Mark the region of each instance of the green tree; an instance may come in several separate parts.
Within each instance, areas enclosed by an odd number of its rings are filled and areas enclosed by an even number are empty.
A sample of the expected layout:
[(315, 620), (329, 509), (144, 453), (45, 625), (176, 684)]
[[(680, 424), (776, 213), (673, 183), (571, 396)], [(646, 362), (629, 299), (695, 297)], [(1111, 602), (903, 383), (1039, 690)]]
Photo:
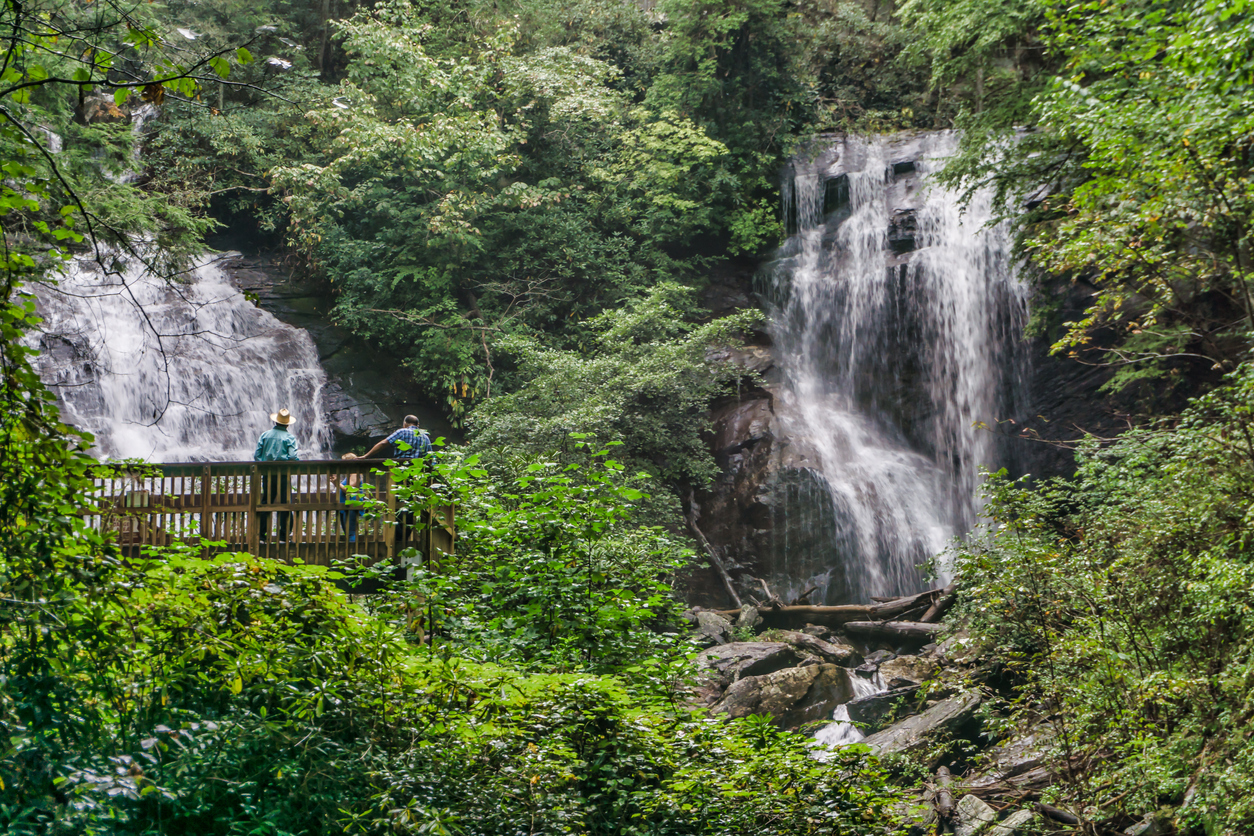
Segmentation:
[(549, 348), (522, 337), (502, 347), (515, 358), (525, 383), (512, 393), (487, 402), (475, 413), (472, 425), (476, 447), (537, 452), (552, 449), (571, 431), (593, 434), (601, 440), (622, 442), (627, 460), (663, 478), (669, 484), (704, 485), (718, 472), (703, 434), (708, 430), (707, 408), (713, 398), (733, 392), (744, 376), (742, 369), (710, 359), (712, 348), (733, 342), (757, 321), (756, 313), (725, 318), (703, 325), (692, 325), (692, 293), (674, 284), (662, 284), (624, 309), (601, 314), (585, 323), (585, 338), (576, 352)]
[(292, 215), (291, 241), (333, 280), (340, 294), (336, 313), (351, 327), (400, 351), (435, 392), (444, 392), (456, 417), (472, 399), (489, 395), (493, 384), (492, 344), (512, 332), (550, 330), (637, 293), (663, 272), (682, 266), (673, 250), (716, 226), (719, 197), (732, 186), (720, 167), (727, 150), (683, 118), (631, 110), (609, 84), (615, 68), (562, 47), (546, 48), (520, 59), (513, 54), (515, 32), (507, 28), (477, 42), (456, 60), (436, 59), (423, 47), (430, 28), (409, 4), (397, 3), (340, 23), (347, 52), (354, 60), (339, 98), (310, 117), (332, 144), (332, 159), (325, 165), (282, 166), (271, 174)]
[(1045, 72), (1008, 74), (1000, 106), (970, 120), (964, 152), (946, 169), (950, 180), (995, 188), (1004, 214), (1020, 226), (1020, 247), (1046, 283), (1060, 276), (1095, 287), (1083, 318), (1062, 324), (1053, 349), (1119, 366), (1114, 388), (1139, 378), (1232, 368), (1248, 348), (1254, 319), (1249, 270), (1250, 156), (1243, 140), (1251, 126), (1241, 93), (1249, 87), (1251, 15), (1248, 4), (1158, 0), (1126, 4), (1032, 5), (1003, 10), (976, 40), (963, 41), (960, 23), (974, 12), (970, 5), (931, 5), (918, 0), (902, 10), (913, 26), (938, 34), (924, 43), (932, 56), (935, 84), (949, 84), (1006, 51), (1039, 41)]

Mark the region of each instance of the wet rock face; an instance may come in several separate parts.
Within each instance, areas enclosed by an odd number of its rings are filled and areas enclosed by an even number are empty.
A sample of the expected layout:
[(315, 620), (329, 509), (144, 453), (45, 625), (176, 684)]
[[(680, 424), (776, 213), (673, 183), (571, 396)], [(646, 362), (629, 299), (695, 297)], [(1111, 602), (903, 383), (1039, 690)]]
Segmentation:
[(888, 234), (889, 249), (896, 255), (903, 255), (916, 250), (916, 236), (918, 232), (918, 224), (915, 210), (907, 208), (898, 210), (891, 216)]
[(316, 345), (320, 361), (329, 380), (321, 392), (326, 419), (336, 437), (335, 449), (364, 452), (364, 448), (399, 427), (405, 414), (416, 414), (433, 439), (443, 436), (457, 441), (462, 434), (448, 423), (442, 412), (426, 400), (418, 384), (404, 367), (404, 358), (387, 357), (332, 321), (328, 310), (332, 300), (318, 289), (290, 281), (283, 266), (269, 257), (234, 255), (222, 265), (236, 286), (256, 299), (256, 304), (285, 322), (308, 332)]

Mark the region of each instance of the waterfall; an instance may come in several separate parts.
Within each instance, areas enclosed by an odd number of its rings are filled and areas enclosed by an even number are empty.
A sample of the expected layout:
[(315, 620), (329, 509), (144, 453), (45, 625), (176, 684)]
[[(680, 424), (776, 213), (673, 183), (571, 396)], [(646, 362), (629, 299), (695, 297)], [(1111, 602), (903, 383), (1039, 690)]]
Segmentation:
[[(847, 704), (841, 704), (834, 709), (832, 722), (818, 730), (815, 734), (814, 740), (818, 745), (816, 755), (819, 759), (830, 758), (830, 753), (823, 753), (823, 749), (833, 749), (861, 741), (865, 736), (852, 721), (849, 714)], [(878, 672), (870, 680), (857, 675), (850, 678), (853, 695), (851, 701), (886, 691)]]
[(1019, 338), (1026, 313), (1026, 293), (1015, 272), (1007, 229), (993, 224), (991, 195), (978, 192), (962, 212), (960, 195), (938, 185), (930, 175), (957, 147), (954, 133), (871, 139), (845, 138), (797, 156), (784, 183), (785, 214), (794, 231), (768, 273), (776, 359), (783, 377), (775, 396), (781, 439), (773, 547), (774, 582), (790, 594), (817, 586), (816, 602), (838, 603), (916, 591), (925, 582), (919, 567), (971, 527), (978, 514), (979, 467), (997, 465), (999, 455), (994, 428), (999, 416), (1019, 407), (1023, 357)]
[(215, 258), (201, 257), (178, 279), (168, 280), (150, 273), (139, 260), (114, 253), (108, 271), (88, 257), (75, 257), (59, 280), (30, 287), (44, 322), (31, 338), (40, 352), (34, 361), (42, 378), (58, 398), (65, 422), (95, 434), (97, 454), (110, 458), (142, 458), (152, 461), (251, 460), (257, 436), (271, 426), (269, 414), (285, 406), (298, 418), (294, 426), (303, 459), (326, 454), (331, 437), (321, 400), (326, 377), (311, 337), (254, 305), (233, 285)]

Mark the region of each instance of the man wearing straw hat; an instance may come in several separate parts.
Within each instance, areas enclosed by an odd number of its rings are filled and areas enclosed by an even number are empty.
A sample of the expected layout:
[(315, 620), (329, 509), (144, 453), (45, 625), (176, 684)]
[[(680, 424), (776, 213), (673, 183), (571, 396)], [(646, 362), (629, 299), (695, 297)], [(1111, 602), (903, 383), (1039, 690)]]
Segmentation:
[[(258, 462), (281, 461), (299, 461), (297, 438), (288, 431), (293, 419), (289, 409), (283, 408), (270, 416), (274, 426), (259, 437), (253, 459)], [(263, 473), (261, 477), (261, 498), (264, 504), (287, 503), (289, 495), (289, 477), (285, 474), (273, 474)], [(279, 511), (278, 516), (278, 543), (286, 542), (289, 531), (291, 511)], [(270, 524), (270, 512), (261, 513), (259, 532), (261, 542), (267, 542)]]

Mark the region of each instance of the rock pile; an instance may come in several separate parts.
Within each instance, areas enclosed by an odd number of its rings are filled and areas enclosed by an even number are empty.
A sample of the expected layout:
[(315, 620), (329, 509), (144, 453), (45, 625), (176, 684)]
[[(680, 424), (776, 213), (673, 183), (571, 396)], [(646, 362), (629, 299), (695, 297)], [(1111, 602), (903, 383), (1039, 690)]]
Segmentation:
[[(834, 714), (857, 730), (838, 738), (859, 743), (881, 757), (905, 759), (934, 773), (935, 780), (904, 794), (897, 811), (905, 833), (951, 832), (963, 836), (1011, 836), (1038, 831), (1043, 823), (1069, 825), (1079, 821), (1073, 814), (1040, 803), (1041, 792), (1055, 780), (1045, 757), (1053, 738), (1044, 727), (1024, 730), (972, 756), (971, 749), (987, 743), (980, 715), (986, 692), (977, 675), (980, 652), (964, 631), (945, 628), (939, 620), (953, 602), (957, 590), (952, 586), (902, 598), (855, 606), (823, 607), (805, 606), (743, 607), (739, 610), (690, 610), (686, 615), (703, 650), (697, 657), (699, 686), (693, 698), (713, 712), (733, 718), (768, 715), (780, 728), (817, 731), (832, 724)], [(973, 745), (953, 746), (955, 740)]]

